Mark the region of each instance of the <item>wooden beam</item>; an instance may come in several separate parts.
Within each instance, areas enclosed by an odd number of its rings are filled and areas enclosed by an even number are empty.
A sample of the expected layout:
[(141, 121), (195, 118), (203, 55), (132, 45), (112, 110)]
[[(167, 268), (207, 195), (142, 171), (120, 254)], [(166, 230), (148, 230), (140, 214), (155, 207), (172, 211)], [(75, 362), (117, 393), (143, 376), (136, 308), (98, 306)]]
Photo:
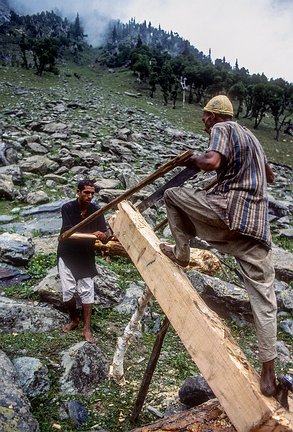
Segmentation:
[(123, 202), (118, 207), (118, 212), (109, 221), (111, 228), (129, 255), (183, 343), (226, 412), (238, 432), (246, 432), (254, 430), (265, 424), (269, 425), (265, 432), (275, 431), (274, 426), (269, 426), (275, 422), (282, 423), (282, 432), (293, 430), (293, 414), (282, 409), (278, 412), (280, 405), (272, 398), (267, 398), (260, 393), (258, 376), (249, 364), (243, 353), (234, 341), (228, 328), (213, 311), (208, 308), (182, 270), (162, 253), (159, 248), (160, 241), (140, 213), (127, 202)]

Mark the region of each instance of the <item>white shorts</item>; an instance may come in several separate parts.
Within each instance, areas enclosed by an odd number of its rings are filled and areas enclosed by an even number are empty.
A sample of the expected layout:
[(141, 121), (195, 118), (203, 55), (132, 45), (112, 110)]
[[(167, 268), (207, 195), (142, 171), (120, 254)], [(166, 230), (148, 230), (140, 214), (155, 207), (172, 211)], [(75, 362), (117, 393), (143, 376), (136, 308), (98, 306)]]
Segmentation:
[(89, 277), (80, 279), (76, 281), (71, 271), (65, 264), (61, 257), (59, 258), (58, 265), (63, 297), (63, 302), (67, 302), (71, 300), (77, 292), (81, 300), (82, 304), (94, 304), (94, 282), (93, 278)]

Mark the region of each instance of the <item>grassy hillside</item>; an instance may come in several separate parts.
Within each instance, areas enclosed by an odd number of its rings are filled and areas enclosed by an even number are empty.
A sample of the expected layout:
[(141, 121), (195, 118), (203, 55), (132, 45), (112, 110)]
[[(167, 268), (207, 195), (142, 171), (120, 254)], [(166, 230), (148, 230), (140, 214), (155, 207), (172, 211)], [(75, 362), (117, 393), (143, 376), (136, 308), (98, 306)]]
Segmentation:
[[(118, 105), (129, 105), (133, 108), (141, 109), (150, 112), (180, 128), (198, 133), (203, 133), (202, 110), (198, 105), (185, 103), (184, 109), (182, 105), (182, 100), (178, 99), (175, 110), (171, 103), (167, 106), (163, 106), (163, 98), (160, 89), (158, 88), (153, 99), (149, 97), (148, 87), (138, 84), (131, 71), (125, 70), (110, 72), (101, 69), (95, 65), (88, 67), (68, 64), (60, 67), (60, 76), (45, 73), (43, 77), (36, 76), (32, 70), (28, 70), (10, 67), (0, 67), (0, 82), (8, 82), (19, 87), (23, 86), (29, 89), (42, 91), (53, 97), (58, 97), (58, 87), (64, 84), (64, 76), (66, 79), (69, 95), (80, 98), (85, 96), (78, 92), (81, 82), (72, 74), (77, 73), (84, 80), (90, 80), (94, 86), (98, 86), (102, 95), (106, 96), (109, 92)], [(293, 137), (281, 133), (279, 142), (275, 141), (272, 119), (268, 116), (263, 121), (257, 130), (253, 130), (251, 120), (240, 118), (239, 123), (246, 126), (252, 130), (261, 142), (270, 161), (293, 166)], [(0, 110), (6, 110), (18, 103), (17, 98), (12, 101), (8, 93), (3, 85), (0, 98)], [(21, 98), (21, 103), (24, 109), (30, 109), (30, 99)], [(124, 92), (141, 93), (141, 97), (135, 98), (124, 95)]]
[[(112, 73), (99, 69), (97, 65), (85, 67), (65, 63), (60, 68), (60, 76), (46, 73), (41, 78), (31, 71), (14, 67), (0, 67), (0, 105), (2, 122), (12, 126), (27, 123), (27, 118), (19, 120), (4, 113), (23, 111), (30, 113), (29, 119), (42, 120), (47, 116), (46, 102), (63, 100), (68, 101), (87, 101), (91, 99), (90, 88), (98, 89), (99, 95), (112, 106), (144, 110), (177, 127), (202, 134), (203, 125), (201, 120), (202, 114), (200, 107), (186, 104), (184, 109), (179, 100), (175, 111), (171, 105), (164, 106), (160, 89), (152, 100), (148, 97), (148, 89), (139, 86), (131, 72), (123, 70)], [(112, 382), (104, 382), (91, 397), (77, 397), (87, 407), (89, 414), (89, 421), (78, 430), (84, 431), (104, 429), (113, 432), (128, 432), (134, 428), (130, 421), (131, 412), (155, 339), (153, 332), (155, 321), (159, 314), (163, 319), (163, 313), (155, 301), (152, 305), (152, 318), (150, 323), (145, 323), (145, 330), (141, 338), (136, 338), (125, 358), (127, 386), (119, 386)], [(61, 372), (59, 352), (80, 341), (80, 334), (78, 330), (63, 335), (58, 331), (41, 334), (6, 334), (1, 336), (0, 348), (11, 358), (26, 355), (37, 357), (48, 366), (52, 386), (48, 396), (38, 397), (31, 401), (33, 413), (39, 422), (41, 432), (60, 430), (70, 432), (76, 430), (68, 420), (60, 420), (60, 410), (65, 398), (60, 396), (58, 378)], [(164, 342), (163, 351), (158, 363), (145, 403), (163, 412), (175, 400), (179, 389), (186, 377), (194, 375), (199, 372), (177, 336), (171, 328)], [(92, 326), (95, 337), (108, 359), (112, 359), (117, 339), (128, 321), (129, 317), (121, 315), (111, 309), (105, 309), (94, 306)], [(34, 256), (30, 263), (28, 271), (32, 276), (32, 280), (6, 290), (6, 294), (14, 298), (37, 300), (36, 294), (32, 294), (31, 285), (44, 276), (49, 268), (56, 264), (56, 253)], [(257, 134), (264, 146), (269, 159), (273, 161), (292, 165), (292, 152), (293, 139), (282, 136), (286, 141), (274, 142), (271, 122), (267, 119)], [(259, 364), (256, 359), (257, 344), (254, 331), (250, 328), (241, 328), (229, 321), (232, 333), (252, 364), (259, 370)], [(140, 280), (140, 276), (132, 264), (121, 258), (113, 258), (109, 263), (99, 257), (99, 263), (107, 266), (118, 274), (121, 289), (125, 289), (129, 282)], [(69, 113), (67, 118), (77, 127), (82, 125), (86, 134), (85, 111), (76, 109)], [(139, 425), (154, 421), (157, 417), (145, 407), (139, 419)], [(102, 137), (114, 133), (106, 121), (97, 125)], [(92, 116), (94, 120), (99, 116), (109, 116), (108, 112), (95, 112), (88, 102), (86, 115)], [(277, 338), (290, 346), (291, 341), (290, 336), (279, 330)], [(8, 212), (15, 203), (6, 201), (0, 201), (0, 209)], [(143, 94), (136, 98), (125, 95), (126, 92)], [(281, 362), (278, 366), (278, 372), (287, 373)], [(226, 278), (227, 274), (222, 273), (219, 277)], [(13, 128), (9, 128), (13, 136)], [(56, 120), (60, 119), (56, 113)]]

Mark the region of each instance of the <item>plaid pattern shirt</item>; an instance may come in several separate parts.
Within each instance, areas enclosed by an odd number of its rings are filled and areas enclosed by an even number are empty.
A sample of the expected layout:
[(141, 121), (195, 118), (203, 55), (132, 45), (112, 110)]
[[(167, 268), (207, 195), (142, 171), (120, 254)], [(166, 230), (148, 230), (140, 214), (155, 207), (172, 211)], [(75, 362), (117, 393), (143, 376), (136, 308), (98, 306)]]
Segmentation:
[(261, 145), (255, 136), (246, 128), (232, 121), (216, 123), (211, 130), (210, 143), (208, 151), (214, 151), (219, 152), (222, 156), (222, 163), (217, 173), (218, 177), (218, 184), (207, 194), (207, 198), (211, 206), (225, 222), (231, 230), (235, 230), (243, 234), (256, 238), (271, 248), (271, 237), (268, 216), (267, 186), (265, 168), (266, 158)]

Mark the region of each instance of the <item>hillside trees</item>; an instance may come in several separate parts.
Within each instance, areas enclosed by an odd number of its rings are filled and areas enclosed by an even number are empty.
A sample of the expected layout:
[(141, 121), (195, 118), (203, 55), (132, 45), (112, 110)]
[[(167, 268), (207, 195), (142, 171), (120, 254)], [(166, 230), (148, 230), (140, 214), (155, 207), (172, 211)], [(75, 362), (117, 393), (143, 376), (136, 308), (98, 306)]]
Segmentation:
[(11, 39), (11, 43), (19, 46), (22, 66), (26, 68), (33, 67), (36, 69), (36, 74), (41, 76), (45, 70), (53, 72), (57, 72), (56, 63), (60, 51), (73, 46), (72, 52), (76, 55), (75, 51), (82, 49), (81, 46), (84, 36), (82, 27), (79, 18), (78, 13), (75, 20), (72, 24), (66, 18), (64, 20), (53, 12), (46, 11), (32, 15), (20, 16), (14, 12), (11, 12), (9, 25), (10, 29), (9, 35)]
[(274, 120), (275, 129), (276, 133), (275, 138), (278, 141), (281, 128), (285, 125), (289, 118), (293, 113), (293, 86), (288, 85), (284, 80), (276, 80), (274, 84), (269, 84), (270, 87), (269, 90), (268, 102), (272, 116)]

